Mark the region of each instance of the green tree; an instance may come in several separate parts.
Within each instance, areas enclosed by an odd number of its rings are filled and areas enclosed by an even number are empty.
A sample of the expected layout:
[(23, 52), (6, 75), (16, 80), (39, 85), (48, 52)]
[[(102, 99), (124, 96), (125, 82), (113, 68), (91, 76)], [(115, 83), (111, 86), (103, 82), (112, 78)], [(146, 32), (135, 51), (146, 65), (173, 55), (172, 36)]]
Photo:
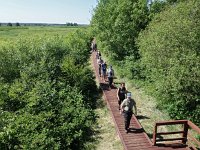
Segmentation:
[(146, 27), (148, 21), (148, 17), (147, 15), (148, 11), (146, 5), (146, 1), (144, 0), (131, 1), (131, 0), (111, 0), (104, 2), (105, 1), (100, 1), (95, 11), (95, 13), (92, 19), (92, 25), (94, 28), (96, 34), (97, 32), (97, 38), (104, 42), (102, 42), (104, 46), (107, 50), (105, 51), (109, 51), (109, 56), (115, 60), (122, 60), (126, 57), (132, 55), (135, 59), (135, 60), (139, 58), (138, 52), (135, 44), (135, 40), (138, 35), (140, 31)]
[(17, 21), (16, 26), (20, 26), (20, 25)]
[(168, 7), (168, 3), (165, 1), (156, 0), (152, 3), (150, 13), (150, 18), (151, 20), (154, 16), (154, 15), (159, 13), (163, 11), (164, 11), (165, 8)]
[(12, 26), (12, 23), (8, 23), (7, 26)]
[(151, 89), (159, 101), (160, 105), (164, 107), (168, 110), (170, 115), (174, 118), (179, 119), (188, 119), (200, 124), (199, 120), (200, 116), (200, 100), (199, 102), (200, 96), (199, 94), (200, 84), (199, 80), (200, 76), (199, 68), (200, 62), (199, 48), (200, 30), (200, 24), (199, 20), (200, 16), (200, 8), (199, 10), (200, 1), (191, 0), (190, 2), (180, 2), (175, 6), (171, 6), (167, 9), (154, 17), (152, 21), (146, 30), (139, 35), (138, 44), (141, 56), (141, 63), (145, 70), (145, 74), (150, 84)]

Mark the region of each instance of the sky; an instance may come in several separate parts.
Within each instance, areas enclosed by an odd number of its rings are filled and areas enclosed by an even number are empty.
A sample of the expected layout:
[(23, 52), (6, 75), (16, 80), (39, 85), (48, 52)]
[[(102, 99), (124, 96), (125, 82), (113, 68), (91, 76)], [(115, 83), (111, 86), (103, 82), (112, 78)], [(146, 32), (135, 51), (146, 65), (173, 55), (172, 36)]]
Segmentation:
[(0, 23), (5, 23), (9, 22), (14, 23), (18, 22), (21, 23), (57, 23), (64, 24), (67, 22), (71, 22), (81, 24), (89, 24), (92, 16), (93, 10), (96, 6), (97, 4), (97, 0), (0, 0)]

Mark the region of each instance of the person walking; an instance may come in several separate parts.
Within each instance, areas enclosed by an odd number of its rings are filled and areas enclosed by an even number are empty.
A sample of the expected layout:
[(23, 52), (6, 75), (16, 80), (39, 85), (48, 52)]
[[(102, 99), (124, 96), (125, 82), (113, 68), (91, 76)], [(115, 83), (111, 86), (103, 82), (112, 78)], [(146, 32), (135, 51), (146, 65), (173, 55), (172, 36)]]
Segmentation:
[(125, 84), (123, 81), (117, 91), (117, 95), (119, 107), (119, 111), (120, 110), (120, 106), (123, 101), (126, 97), (127, 90), (126, 89)]
[(130, 132), (129, 131), (130, 122), (132, 117), (133, 111), (133, 106), (135, 110), (135, 115), (137, 115), (136, 101), (135, 103), (134, 99), (131, 98), (131, 93), (127, 93), (127, 97), (121, 104), (121, 112), (119, 113), (123, 112), (124, 117), (124, 121), (126, 133)]
[(97, 51), (97, 46), (95, 38), (94, 38), (91, 44), (91, 48), (93, 52), (96, 51)]
[(101, 76), (101, 70), (103, 69), (101, 69), (103, 61), (100, 56), (98, 60), (97, 58), (98, 69), (99, 73), (98, 71), (100, 78)]
[(109, 87), (110, 89), (113, 83), (114, 71), (114, 69), (113, 71), (112, 66), (110, 66), (107, 72), (109, 85)]
[(102, 65), (101, 70), (102, 68), (102, 81), (103, 79), (105, 83), (106, 81), (106, 77), (107, 65), (105, 61), (102, 63)]
[(98, 50), (96, 54), (96, 59), (100, 59), (98, 58), (101, 57), (101, 52)]

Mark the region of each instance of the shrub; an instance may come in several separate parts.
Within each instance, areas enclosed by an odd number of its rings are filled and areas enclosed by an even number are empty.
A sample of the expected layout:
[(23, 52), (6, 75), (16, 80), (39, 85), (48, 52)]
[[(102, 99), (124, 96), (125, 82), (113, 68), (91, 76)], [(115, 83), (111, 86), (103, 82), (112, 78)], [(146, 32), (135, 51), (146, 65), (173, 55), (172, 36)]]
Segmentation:
[(144, 68), (146, 68), (146, 75), (148, 79), (154, 94), (159, 101), (160, 105), (168, 109), (169, 113), (173, 118), (180, 119), (188, 119), (193, 121), (199, 124), (199, 120), (200, 114), (199, 109), (200, 103), (199, 99), (200, 99), (199, 91), (200, 87), (199, 79), (200, 75), (199, 68), (200, 61), (199, 48), (200, 30), (199, 26), (200, 26), (199, 18), (200, 16), (199, 1), (195, 1), (191, 0), (190, 2), (181, 2), (176, 5), (172, 6), (168, 9), (155, 16), (154, 18), (146, 30), (140, 34), (138, 41), (138, 45), (140, 50), (141, 58), (141, 63)]
[[(10, 51), (10, 46), (5, 45), (1, 52), (3, 55), (0, 56), (1, 65), (0, 72), (4, 71), (6, 72), (0, 74), (0, 119), (0, 148), (3, 149), (84, 149), (84, 144), (90, 136), (91, 127), (95, 120), (95, 115), (92, 106), (94, 106), (95, 101), (93, 98), (96, 87), (92, 73), (87, 66), (87, 62), (89, 57), (87, 49), (87, 43), (83, 43), (88, 40), (86, 35), (86, 33), (78, 39), (78, 35), (83, 34), (81, 31), (75, 32), (77, 43), (73, 43), (74, 48), (70, 42), (74, 41), (72, 36), (64, 41), (60, 36), (39, 38), (41, 37), (22, 38), (17, 41)], [(10, 64), (10, 72), (5, 70)], [(9, 56), (7, 52), (12, 56), (7, 58), (2, 56)], [(79, 58), (75, 57), (79, 54)]]

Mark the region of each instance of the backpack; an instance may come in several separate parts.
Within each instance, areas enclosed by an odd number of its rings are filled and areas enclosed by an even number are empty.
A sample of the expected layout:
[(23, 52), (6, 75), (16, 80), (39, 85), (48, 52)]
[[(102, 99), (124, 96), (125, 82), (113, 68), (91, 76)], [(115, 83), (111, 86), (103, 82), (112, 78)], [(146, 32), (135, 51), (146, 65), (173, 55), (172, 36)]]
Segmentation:
[(105, 71), (106, 71), (106, 64), (104, 64), (106, 63), (102, 64), (102, 70)]
[(95, 43), (94, 42), (93, 49), (96, 49), (97, 48), (97, 44)]
[(113, 70), (111, 69), (109, 69), (108, 76), (111, 77), (113, 76)]

